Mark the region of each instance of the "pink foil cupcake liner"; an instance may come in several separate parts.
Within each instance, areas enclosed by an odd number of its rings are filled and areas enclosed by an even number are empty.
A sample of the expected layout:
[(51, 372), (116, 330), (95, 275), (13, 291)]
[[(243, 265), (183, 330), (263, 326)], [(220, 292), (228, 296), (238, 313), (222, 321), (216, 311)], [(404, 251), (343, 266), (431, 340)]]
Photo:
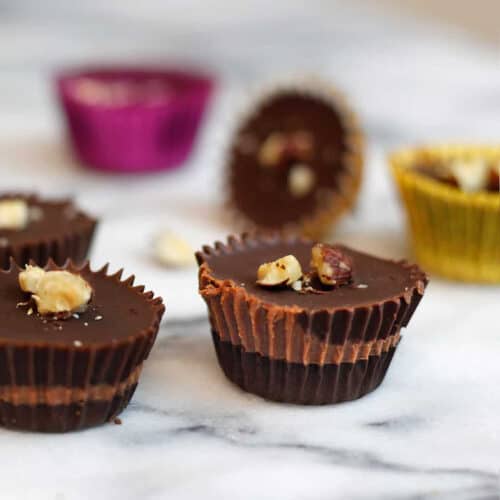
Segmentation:
[(207, 77), (188, 72), (166, 69), (145, 68), (141, 69), (115, 68), (111, 69), (92, 69), (63, 73), (56, 79), (58, 95), (66, 117), (70, 138), (75, 154), (82, 163), (99, 170), (117, 172), (145, 172), (177, 168), (186, 160), (191, 151), (214, 86), (213, 80)]

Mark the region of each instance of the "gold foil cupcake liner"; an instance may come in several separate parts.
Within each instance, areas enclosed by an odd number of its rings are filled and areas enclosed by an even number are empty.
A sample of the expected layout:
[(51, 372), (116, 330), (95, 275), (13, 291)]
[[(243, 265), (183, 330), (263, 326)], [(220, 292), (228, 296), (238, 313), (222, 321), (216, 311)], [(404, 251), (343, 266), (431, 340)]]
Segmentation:
[(292, 93), (321, 100), (334, 109), (340, 118), (344, 129), (346, 150), (343, 154), (341, 161), (345, 168), (339, 175), (338, 189), (330, 192), (324, 197), (314, 213), (305, 216), (299, 221), (287, 224), (282, 228), (284, 232), (299, 234), (315, 239), (321, 239), (340, 219), (347, 212), (355, 205), (361, 184), (364, 159), (364, 136), (361, 130), (356, 114), (351, 108), (345, 96), (327, 81), (316, 77), (295, 76), (276, 81), (263, 86), (255, 91), (248, 99), (244, 109), (237, 114), (237, 122), (232, 126), (233, 132), (225, 155), (226, 171), (226, 184), (225, 189), (228, 194), (225, 206), (226, 212), (233, 227), (240, 231), (246, 231), (263, 230), (236, 207), (232, 199), (231, 182), (230, 157), (235, 138), (239, 131), (240, 126), (256, 114), (268, 102), (283, 92)]
[(500, 161), (500, 147), (462, 146), (443, 146), (402, 150), (390, 156), (391, 169), (407, 213), (408, 225), (415, 256), (424, 269), (447, 278), (468, 282), (493, 283), (500, 283), (500, 193), (483, 192), (477, 193), (467, 193), (416, 172), (413, 167), (423, 167), (448, 160), (461, 159), (485, 158), (490, 161)]

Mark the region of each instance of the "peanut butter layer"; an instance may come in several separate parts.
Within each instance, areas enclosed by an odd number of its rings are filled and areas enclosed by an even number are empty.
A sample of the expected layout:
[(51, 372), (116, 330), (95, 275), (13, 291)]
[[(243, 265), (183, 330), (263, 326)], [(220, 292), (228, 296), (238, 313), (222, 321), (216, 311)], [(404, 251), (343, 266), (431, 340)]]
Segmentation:
[[(274, 360), (282, 360), (292, 363), (312, 364), (323, 365), (329, 364), (352, 363), (363, 360), (367, 360), (371, 356), (379, 356), (383, 353), (387, 352), (398, 344), (401, 336), (399, 332), (384, 339), (356, 343), (347, 341), (344, 345), (335, 345), (322, 342), (316, 337), (309, 335), (303, 338), (287, 339), (284, 342), (277, 338), (274, 338), (274, 342), (266, 349), (261, 345), (254, 346), (252, 350), (247, 350), (241, 343), (233, 344), (243, 347), (247, 353), (255, 352)], [(223, 338), (219, 336), (221, 341), (226, 342), (232, 342), (230, 338)]]
[(112, 400), (116, 395), (121, 395), (128, 389), (137, 383), (142, 369), (142, 363), (123, 381), (116, 385), (102, 384), (90, 385), (85, 388), (66, 387), (60, 386), (47, 387), (25, 386), (0, 386), (0, 401), (17, 406), (22, 405), (28, 405), (32, 406), (41, 405), (52, 405), (54, 406), (91, 401), (105, 401)]

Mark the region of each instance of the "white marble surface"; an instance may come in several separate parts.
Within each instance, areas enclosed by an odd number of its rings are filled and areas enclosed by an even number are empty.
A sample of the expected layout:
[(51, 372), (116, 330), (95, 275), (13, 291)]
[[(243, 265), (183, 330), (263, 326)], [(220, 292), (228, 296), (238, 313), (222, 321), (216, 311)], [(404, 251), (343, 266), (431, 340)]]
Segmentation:
[[(110, 260), (114, 269), (122, 266), (167, 299), (166, 319), (131, 406), (123, 415), (123, 423), (61, 437), (1, 431), (0, 498), (19, 500), (238, 499), (500, 499), (500, 434), (499, 430), (500, 328), (498, 321), (499, 287), (459, 286), (435, 278), (403, 341), (381, 389), (357, 402), (324, 408), (304, 408), (268, 403), (240, 391), (225, 380), (216, 364), (202, 302), (196, 295), (196, 271), (168, 272), (157, 267), (148, 256), (148, 243), (153, 233), (164, 225), (180, 231), (196, 245), (224, 236), (229, 230), (221, 221), (218, 206), (220, 151), (234, 105), (254, 82), (285, 72), (303, 70), (330, 76), (347, 91), (358, 108), (368, 137), (367, 171), (359, 207), (341, 226), (335, 238), (381, 255), (400, 257), (408, 254), (403, 235), (403, 220), (383, 158), (392, 147), (433, 139), (494, 140), (500, 136), (500, 68), (497, 52), (437, 26), (424, 27), (343, 2), (320, 1), (246, 2), (188, 0), (146, 1), (35, 2), (0, 2), (0, 172), (3, 188), (36, 189), (47, 194), (71, 194), (103, 220), (93, 254), (95, 264)], [(220, 74), (221, 88), (192, 160), (182, 172), (144, 177), (116, 178), (91, 173), (76, 166), (65, 150), (60, 121), (50, 93), (50, 74), (65, 64), (100, 60), (173, 60), (194, 61)]]

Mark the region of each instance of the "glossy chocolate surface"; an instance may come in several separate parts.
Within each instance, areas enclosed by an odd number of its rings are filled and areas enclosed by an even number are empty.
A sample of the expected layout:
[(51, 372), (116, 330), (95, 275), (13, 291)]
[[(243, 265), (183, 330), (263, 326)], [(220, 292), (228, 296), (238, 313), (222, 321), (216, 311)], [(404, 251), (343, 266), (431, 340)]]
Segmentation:
[(32, 213), (31, 219), (26, 227), (20, 230), (8, 230), (0, 228), (0, 239), (6, 239), (8, 244), (13, 246), (30, 242), (47, 241), (55, 239), (61, 239), (76, 232), (84, 230), (95, 225), (95, 220), (83, 213), (77, 210), (75, 206), (69, 201), (65, 200), (59, 201), (50, 201), (42, 200), (34, 196), (0, 195), (0, 201), (8, 199), (22, 199), (26, 201)]
[[(339, 176), (345, 169), (341, 155), (346, 151), (345, 134), (340, 116), (331, 104), (310, 96), (283, 92), (263, 105), (240, 129), (230, 154), (229, 167), (229, 184), (233, 206), (259, 227), (278, 228), (288, 223), (300, 220), (305, 216), (312, 214), (325, 203), (331, 193), (339, 190)], [(263, 167), (259, 161), (259, 150), (266, 139), (275, 132), (286, 133), (305, 132), (313, 136), (313, 154), (306, 162), (292, 159), (285, 164), (275, 167)], [(302, 197), (293, 196), (288, 185), (289, 170), (297, 163), (304, 163), (313, 170), (315, 177), (315, 184), (308, 194)], [(255, 144), (253, 149), (241, 148), (241, 140)]]
[(141, 331), (144, 331), (153, 325), (158, 314), (158, 306), (152, 305), (140, 290), (119, 283), (117, 279), (101, 273), (95, 273), (84, 267), (80, 274), (91, 284), (94, 292), (92, 300), (85, 312), (65, 320), (51, 320), (38, 315), (34, 306), (35, 313), (28, 315), (29, 306), (17, 306), (29, 299), (29, 294), (22, 293), (18, 283), (18, 271), (0, 271), (0, 336), (0, 342), (12, 342), (38, 345), (45, 344), (56, 346), (66, 346), (74, 348), (76, 340), (78, 347), (86, 347), (90, 345), (112, 345), (126, 339), (137, 337)]
[(343, 247), (344, 251), (353, 260), (353, 275), (351, 284), (337, 288), (321, 288), (321, 293), (299, 293), (288, 287), (265, 288), (256, 284), (256, 273), (260, 264), (271, 261), (292, 253), (299, 261), (304, 272), (310, 271), (311, 250), (313, 243), (306, 240), (285, 241), (263, 240), (250, 246), (242, 246), (232, 252), (204, 255), (203, 259), (208, 265), (213, 276), (220, 280), (231, 280), (238, 286), (244, 287), (247, 292), (265, 302), (283, 306), (296, 306), (309, 310), (335, 308), (347, 308), (378, 303), (403, 296), (425, 282), (425, 275), (414, 266), (398, 262), (381, 259)]

